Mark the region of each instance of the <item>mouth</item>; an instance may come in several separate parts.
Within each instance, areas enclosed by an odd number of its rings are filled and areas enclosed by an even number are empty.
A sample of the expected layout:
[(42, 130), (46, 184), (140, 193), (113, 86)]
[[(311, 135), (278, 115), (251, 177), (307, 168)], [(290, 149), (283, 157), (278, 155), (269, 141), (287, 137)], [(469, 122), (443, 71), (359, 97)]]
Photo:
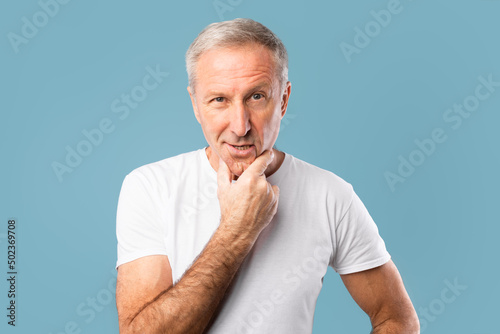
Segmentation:
[(236, 157), (242, 158), (246, 158), (250, 156), (253, 153), (255, 146), (250, 144), (244, 145), (234, 145), (226, 143), (231, 154), (232, 155)]
[(253, 146), (251, 145), (240, 145), (242, 146), (230, 145), (239, 150), (245, 150), (250, 148), (251, 147)]

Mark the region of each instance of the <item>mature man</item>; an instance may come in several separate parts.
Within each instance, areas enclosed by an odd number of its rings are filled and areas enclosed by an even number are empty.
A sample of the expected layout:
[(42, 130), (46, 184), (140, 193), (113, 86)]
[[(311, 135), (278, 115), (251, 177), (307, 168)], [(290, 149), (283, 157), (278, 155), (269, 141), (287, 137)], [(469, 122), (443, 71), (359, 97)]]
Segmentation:
[(266, 27), (247, 18), (211, 24), (194, 40), (185, 56), (189, 80), (188, 90), (196, 118), (201, 126), (208, 144), (206, 148), (183, 154), (138, 168), (125, 177), (120, 196), (117, 217), (118, 259), (117, 305), (121, 333), (311, 333), (316, 300), (329, 264), (337, 271), (354, 299), (370, 317), (374, 333), (418, 333), (419, 327), (416, 315), (398, 272), (391, 260), (374, 222), (350, 185), (334, 174), (311, 165), (273, 147), (288, 104), (291, 88), (288, 78), (288, 56), (282, 42)]

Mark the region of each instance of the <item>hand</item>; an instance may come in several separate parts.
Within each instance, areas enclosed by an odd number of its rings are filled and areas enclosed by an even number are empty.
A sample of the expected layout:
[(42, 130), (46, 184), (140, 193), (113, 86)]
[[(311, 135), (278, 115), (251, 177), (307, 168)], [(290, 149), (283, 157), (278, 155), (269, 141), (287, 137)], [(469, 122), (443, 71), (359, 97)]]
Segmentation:
[(221, 225), (229, 229), (236, 235), (250, 238), (252, 242), (256, 240), (261, 231), (268, 225), (276, 213), (279, 199), (279, 188), (275, 185), (273, 186), (268, 182), (264, 173), (274, 157), (272, 150), (263, 153), (244, 171), (235, 183), (232, 182), (234, 176), (222, 159), (219, 159), (218, 176), (218, 195), (221, 211)]

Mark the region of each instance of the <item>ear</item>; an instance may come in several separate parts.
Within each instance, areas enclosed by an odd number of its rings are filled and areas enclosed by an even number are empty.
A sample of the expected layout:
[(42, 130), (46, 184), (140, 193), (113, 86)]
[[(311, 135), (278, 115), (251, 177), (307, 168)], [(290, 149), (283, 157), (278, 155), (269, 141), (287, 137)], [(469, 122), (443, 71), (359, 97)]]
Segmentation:
[(282, 93), (281, 108), (281, 117), (282, 119), (285, 115), (287, 108), (289, 99), (291, 92), (291, 83), (292, 82), (288, 81), (284, 90)]
[(200, 117), (196, 102), (195, 98), (194, 93), (191, 88), (192, 87), (188, 86), (187, 89), (190, 96), (194, 113), (196, 118), (199, 124), (200, 123), (201, 125), (200, 118)]

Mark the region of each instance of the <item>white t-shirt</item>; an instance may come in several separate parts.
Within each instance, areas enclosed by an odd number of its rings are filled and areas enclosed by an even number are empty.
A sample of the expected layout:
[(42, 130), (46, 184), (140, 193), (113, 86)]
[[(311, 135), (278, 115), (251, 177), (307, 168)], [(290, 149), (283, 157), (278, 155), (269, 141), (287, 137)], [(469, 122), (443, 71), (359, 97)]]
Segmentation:
[[(350, 184), (334, 174), (298, 159), (286, 153), (283, 165), (267, 180), (273, 185), (279, 185), (280, 195), (278, 210), (272, 221), (262, 232), (241, 267), (228, 291), (219, 314), (208, 333), (284, 333), (312, 333), (314, 309), (328, 265), (341, 275), (365, 270), (379, 266), (387, 262), (390, 256), (374, 222)], [(117, 266), (144, 256), (161, 254), (168, 256), (172, 270), (173, 281), (177, 282), (203, 249), (219, 225), (220, 209), (217, 195), (217, 172), (211, 167), (204, 148), (143, 166), (131, 172), (124, 180), (118, 203), (117, 222), (118, 255)]]

